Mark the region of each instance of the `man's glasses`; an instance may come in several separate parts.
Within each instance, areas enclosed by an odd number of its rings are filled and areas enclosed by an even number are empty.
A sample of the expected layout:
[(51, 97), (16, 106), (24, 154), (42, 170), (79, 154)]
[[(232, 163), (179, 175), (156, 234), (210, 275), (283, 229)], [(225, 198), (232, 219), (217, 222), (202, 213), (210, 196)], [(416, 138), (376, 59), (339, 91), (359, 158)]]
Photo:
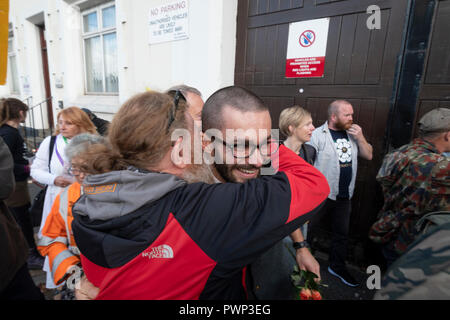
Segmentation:
[(169, 130), (171, 126), (175, 119), (176, 113), (178, 109), (178, 105), (180, 100), (182, 100), (186, 103), (186, 99), (180, 90), (176, 90), (176, 91), (173, 90), (168, 92), (169, 95), (173, 95), (173, 106), (170, 111), (169, 115), (169, 119), (168, 123), (167, 130)]
[(259, 146), (248, 141), (242, 142), (228, 143), (217, 137), (213, 137), (218, 141), (222, 143), (230, 152), (235, 158), (241, 158), (243, 159), (251, 157), (254, 153), (257, 148), (263, 157), (269, 157), (277, 152), (279, 148), (279, 141), (272, 139), (268, 141), (261, 143)]

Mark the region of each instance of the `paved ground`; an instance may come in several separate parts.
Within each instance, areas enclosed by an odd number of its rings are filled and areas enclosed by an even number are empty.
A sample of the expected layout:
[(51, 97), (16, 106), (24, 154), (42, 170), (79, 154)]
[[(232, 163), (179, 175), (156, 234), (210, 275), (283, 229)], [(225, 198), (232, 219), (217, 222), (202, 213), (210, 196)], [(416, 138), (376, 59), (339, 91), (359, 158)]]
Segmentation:
[[(360, 281), (361, 285), (354, 288), (349, 287), (342, 283), (340, 280), (328, 273), (327, 268), (326, 255), (322, 253), (318, 253), (316, 257), (321, 265), (321, 271), (322, 283), (323, 283), (329, 286), (322, 289), (323, 299), (326, 300), (371, 300), (375, 292), (367, 288), (366, 284), (367, 274), (353, 266), (349, 266), (349, 270), (355, 278), (356, 280)], [(37, 286), (40, 286), (47, 299), (51, 299), (55, 291), (45, 289), (45, 273), (41, 270), (29, 270)]]
[[(340, 280), (328, 273), (327, 255), (321, 252), (316, 252), (316, 258), (321, 266), (321, 271), (322, 283), (326, 284), (329, 286), (323, 289), (323, 298), (327, 300), (371, 300), (375, 292), (368, 289), (366, 285), (366, 280), (368, 276), (363, 270), (351, 265), (348, 268), (356, 280), (360, 281), (361, 285), (355, 288), (349, 287), (342, 283)], [(36, 284), (41, 287), (47, 299), (52, 299), (54, 292), (51, 290), (49, 291), (45, 289), (45, 281), (46, 277), (44, 272), (41, 270), (29, 270)], [(30, 195), (33, 198), (36, 193), (41, 189), (33, 184), (29, 184)], [(39, 228), (35, 228), (35, 232), (37, 232)]]
[(321, 273), (322, 283), (323, 283), (329, 286), (322, 289), (323, 298), (327, 300), (371, 300), (375, 293), (373, 290), (369, 290), (366, 285), (366, 281), (368, 276), (365, 272), (354, 266), (350, 265), (348, 267), (349, 271), (360, 284), (358, 287), (350, 287), (342, 283), (339, 279), (332, 275), (327, 270), (328, 266), (327, 262), (328, 258), (326, 254), (320, 252), (316, 254), (316, 258), (321, 266)]
[[(46, 275), (44, 271), (40, 270), (30, 270), (30, 273), (36, 285), (41, 288), (41, 290), (44, 294), (46, 298), (50, 300), (53, 299), (54, 291), (52, 290), (47, 290), (45, 287), (46, 279)], [(33, 199), (36, 194), (41, 190), (38, 186), (32, 183), (29, 183), (29, 190), (31, 199)], [(35, 234), (35, 238), (38, 231), (39, 231), (39, 227), (35, 227), (34, 230)]]

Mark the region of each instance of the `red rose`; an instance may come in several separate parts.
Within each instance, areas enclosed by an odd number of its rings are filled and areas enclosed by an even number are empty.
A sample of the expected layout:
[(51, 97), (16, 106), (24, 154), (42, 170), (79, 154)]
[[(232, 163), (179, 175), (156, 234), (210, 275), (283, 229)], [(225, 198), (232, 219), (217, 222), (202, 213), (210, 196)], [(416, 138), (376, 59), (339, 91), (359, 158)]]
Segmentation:
[(319, 291), (313, 290), (312, 291), (312, 295), (311, 293), (312, 300), (322, 300), (322, 297)]
[(304, 288), (300, 291), (300, 300), (310, 300), (312, 298), (311, 291), (311, 290)]

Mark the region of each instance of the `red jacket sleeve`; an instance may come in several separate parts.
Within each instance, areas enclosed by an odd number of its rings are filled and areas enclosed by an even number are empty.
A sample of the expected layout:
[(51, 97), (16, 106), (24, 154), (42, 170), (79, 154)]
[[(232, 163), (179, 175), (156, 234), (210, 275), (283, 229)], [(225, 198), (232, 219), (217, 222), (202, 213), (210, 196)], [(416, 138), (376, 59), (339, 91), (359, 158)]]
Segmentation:
[(313, 166), (304, 161), (304, 160), (292, 151), (283, 145), (281, 145), (279, 155), (279, 171), (283, 172), (287, 175), (291, 189), (291, 200), (289, 217), (286, 223), (291, 221), (303, 213), (313, 210), (318, 204), (322, 202), (328, 197), (330, 190), (327, 180), (323, 174)]

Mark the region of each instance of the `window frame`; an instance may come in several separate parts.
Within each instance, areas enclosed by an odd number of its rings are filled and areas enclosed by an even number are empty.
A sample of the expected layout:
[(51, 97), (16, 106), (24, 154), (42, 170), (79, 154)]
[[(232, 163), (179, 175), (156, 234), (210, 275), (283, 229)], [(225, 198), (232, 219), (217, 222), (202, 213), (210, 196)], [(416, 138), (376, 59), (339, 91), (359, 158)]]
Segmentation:
[[(17, 66), (17, 54), (16, 50), (14, 32), (12, 26), (10, 26), (8, 36), (7, 62), (7, 67), (8, 73), (7, 75), (11, 81), (9, 87), (10, 91), (12, 95), (20, 95), (20, 79)], [(15, 59), (15, 70), (13, 70), (11, 59), (13, 56)], [(14, 72), (16, 73), (16, 77), (17, 83), (15, 83), (14, 78)], [(10, 40), (12, 45), (12, 49), (10, 52)], [(17, 84), (17, 88), (15, 88), (15, 84)]]
[[(83, 66), (84, 76), (84, 89), (85, 95), (115, 96), (119, 96), (119, 88), (117, 92), (106, 92), (106, 80), (105, 67), (104, 44), (103, 40), (104, 36), (114, 33), (116, 34), (116, 42), (117, 40), (117, 26), (116, 22), (113, 27), (103, 28), (103, 9), (115, 6), (115, 14), (117, 7), (115, 1), (111, 1), (94, 7), (81, 12), (81, 33), (83, 57), (83, 61), (84, 67)], [(97, 37), (100, 37), (101, 48), (103, 81), (102, 82), (103, 92), (88, 91), (88, 79), (86, 49), (86, 40)], [(84, 27), (84, 17), (94, 12), (98, 13), (97, 14), (97, 20), (98, 26), (97, 31), (85, 32)], [(119, 67), (117, 71), (119, 71)]]

